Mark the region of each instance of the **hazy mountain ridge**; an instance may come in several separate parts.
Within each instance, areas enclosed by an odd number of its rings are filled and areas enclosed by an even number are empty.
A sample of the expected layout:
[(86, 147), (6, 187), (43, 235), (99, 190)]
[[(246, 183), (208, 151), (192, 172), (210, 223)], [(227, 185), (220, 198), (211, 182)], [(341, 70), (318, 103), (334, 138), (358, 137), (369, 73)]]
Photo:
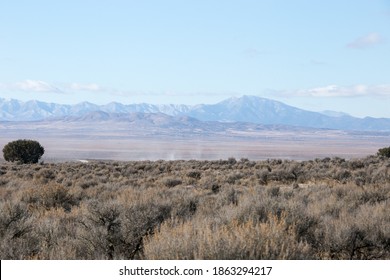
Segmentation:
[[(56, 122), (69, 123), (91, 123), (98, 122), (115, 125), (115, 124), (122, 123), (126, 124), (133, 129), (137, 127), (160, 128), (188, 129), (190, 128), (201, 131), (222, 131), (235, 130), (239, 131), (264, 130), (305, 130), (305, 127), (297, 127), (282, 125), (267, 125), (248, 122), (231, 122), (209, 121), (202, 121), (192, 117), (179, 115), (177, 116), (172, 116), (162, 113), (145, 113), (141, 112), (125, 113), (109, 113), (102, 111), (94, 111), (81, 116), (73, 116), (62, 118), (58, 118)], [(312, 130), (309, 127), (308, 130)]]
[[(200, 121), (249, 123), (269, 125), (283, 125), (304, 127), (367, 131), (378, 130), (390, 131), (390, 118), (358, 118), (339, 112), (328, 111), (323, 113), (309, 111), (290, 106), (281, 102), (254, 96), (241, 96), (227, 99), (215, 104), (185, 105), (177, 105), (173, 104), (157, 105), (145, 103), (124, 105), (115, 101), (105, 105), (98, 105), (88, 102), (84, 102), (74, 105), (66, 105), (42, 102), (34, 100), (26, 102), (19, 101), (14, 99), (8, 100), (0, 98), (0, 121), (31, 121), (57, 119), (62, 118), (75, 121), (100, 121), (112, 118), (119, 120), (130, 120), (133, 113), (150, 113), (159, 115), (163, 114), (174, 117), (190, 117)], [(162, 122), (168, 126), (176, 122), (184, 121), (177, 118), (173, 118)]]
[(203, 122), (193, 118), (185, 116), (172, 116), (162, 113), (146, 113), (142, 112), (120, 113), (109, 113), (102, 111), (93, 111), (81, 116), (72, 116), (61, 118), (55, 119), (60, 122), (73, 123), (105, 122), (113, 127), (119, 123), (125, 123), (129, 125), (129, 127), (156, 127), (154, 128), (175, 127), (188, 127), (203, 126)]
[(184, 114), (190, 110), (193, 106), (169, 104), (170, 105), (156, 105), (144, 103), (126, 105), (116, 102), (112, 102), (105, 105), (98, 105), (88, 102), (84, 102), (72, 105), (49, 103), (33, 100), (25, 102), (13, 99), (8, 100), (0, 98), (0, 121), (33, 121), (51, 118), (56, 118), (72, 116), (82, 116), (91, 112), (100, 111), (110, 113), (131, 113), (135, 112), (152, 113), (163, 113), (174, 116), (177, 115)]

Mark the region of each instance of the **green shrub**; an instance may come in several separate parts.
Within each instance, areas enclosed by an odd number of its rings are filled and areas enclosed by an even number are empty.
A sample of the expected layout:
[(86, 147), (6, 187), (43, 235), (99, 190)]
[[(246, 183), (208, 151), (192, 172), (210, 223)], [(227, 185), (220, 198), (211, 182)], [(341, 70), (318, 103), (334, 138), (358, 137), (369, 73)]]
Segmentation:
[(390, 147), (387, 147), (379, 149), (377, 155), (386, 157), (390, 158)]
[(33, 163), (37, 163), (41, 157), (44, 153), (44, 149), (39, 142), (32, 140), (17, 140), (8, 143), (3, 149), (3, 156), (6, 161), (24, 163), (24, 164)]

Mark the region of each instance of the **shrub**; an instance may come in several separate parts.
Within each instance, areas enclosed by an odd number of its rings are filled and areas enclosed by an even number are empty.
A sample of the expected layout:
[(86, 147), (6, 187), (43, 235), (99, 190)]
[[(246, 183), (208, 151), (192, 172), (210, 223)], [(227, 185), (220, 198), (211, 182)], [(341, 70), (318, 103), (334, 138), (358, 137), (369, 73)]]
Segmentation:
[(200, 178), (201, 180), (201, 172), (193, 170), (192, 170), (188, 172), (187, 175), (188, 177), (199, 180)]
[(78, 200), (74, 195), (69, 192), (68, 188), (61, 185), (53, 185), (46, 185), (42, 186), (38, 189), (30, 189), (23, 194), (22, 200), (32, 206), (34, 205), (37, 209), (41, 207), (47, 210), (51, 208), (62, 208), (66, 211), (70, 211), (72, 207), (78, 204)]
[(390, 158), (390, 147), (387, 147), (379, 149), (377, 155), (386, 157)]
[(151, 235), (168, 216), (170, 211), (169, 207), (154, 204), (150, 205), (134, 204), (127, 206), (114, 202), (107, 202), (103, 203), (93, 200), (88, 205), (88, 213), (82, 217), (79, 222), (82, 227), (79, 236), (82, 245), (85, 249), (83, 253), (83, 258), (92, 259), (135, 259), (139, 258), (142, 252), (144, 239), (146, 236)]
[(32, 140), (17, 140), (8, 143), (3, 149), (3, 156), (6, 161), (14, 162), (18, 162), (26, 164), (31, 163), (37, 163), (41, 157), (44, 153), (44, 149), (39, 142)]
[(279, 218), (274, 215), (269, 215), (267, 221), (263, 223), (259, 222), (248, 221), (241, 223), (236, 220), (229, 221), (225, 224), (214, 226), (205, 222), (204, 227), (199, 227), (194, 220), (183, 223), (178, 223), (174, 220), (169, 220), (163, 223), (158, 231), (153, 235), (147, 236), (144, 248), (144, 258), (150, 260), (156, 259), (177, 260), (203, 259), (222, 260), (236, 260), (287, 259), (308, 259), (312, 258), (310, 245), (298, 240), (293, 226), (288, 226), (283, 215)]
[(170, 188), (182, 184), (182, 180), (174, 178), (168, 178), (164, 180), (164, 184), (165, 186)]
[(0, 203), (0, 259), (28, 259), (38, 249), (36, 245), (37, 241), (35, 237), (30, 235), (33, 229), (31, 214), (28, 210), (26, 204), (22, 203), (17, 203), (13, 202)]

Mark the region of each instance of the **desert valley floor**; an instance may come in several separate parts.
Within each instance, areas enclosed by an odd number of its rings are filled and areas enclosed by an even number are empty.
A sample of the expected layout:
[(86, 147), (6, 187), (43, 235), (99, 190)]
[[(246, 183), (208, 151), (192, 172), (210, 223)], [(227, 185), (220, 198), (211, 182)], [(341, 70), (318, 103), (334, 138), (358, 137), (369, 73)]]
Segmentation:
[(39, 141), (45, 148), (44, 161), (62, 161), (92, 159), (117, 160), (160, 160), (190, 159), (209, 160), (226, 159), (230, 157), (260, 160), (271, 158), (277, 158), (301, 160), (328, 157), (357, 158), (375, 154), (378, 149), (390, 145), (390, 132), (360, 132), (319, 129), (307, 129), (275, 126), (267, 127), (251, 127), (243, 129), (228, 126), (223, 128), (198, 130), (166, 127), (162, 128), (135, 126), (130, 126), (126, 123), (79, 123), (47, 122), (1, 122), (0, 127), (0, 146), (17, 139), (33, 139)]

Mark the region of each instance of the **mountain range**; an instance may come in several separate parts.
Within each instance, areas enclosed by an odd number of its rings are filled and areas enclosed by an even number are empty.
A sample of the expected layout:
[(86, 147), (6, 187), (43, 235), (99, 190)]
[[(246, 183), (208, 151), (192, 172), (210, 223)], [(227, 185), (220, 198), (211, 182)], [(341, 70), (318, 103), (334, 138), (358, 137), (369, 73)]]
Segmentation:
[(149, 114), (166, 115), (175, 117), (174, 120), (180, 122), (189, 118), (200, 121), (249, 123), (267, 125), (281, 125), (311, 128), (318, 128), (367, 131), (390, 131), (390, 118), (358, 118), (343, 113), (328, 111), (320, 113), (301, 109), (273, 100), (254, 96), (241, 96), (227, 99), (215, 104), (183, 105), (170, 104), (166, 105), (155, 105), (146, 103), (125, 105), (120, 103), (114, 102), (104, 105), (98, 105), (88, 102), (84, 102), (74, 105), (68, 105), (49, 103), (33, 100), (25, 102), (13, 99), (0, 99), (0, 121), (17, 121), (66, 120), (100, 121), (114, 118), (125, 119), (132, 113), (142, 113), (144, 118)]

